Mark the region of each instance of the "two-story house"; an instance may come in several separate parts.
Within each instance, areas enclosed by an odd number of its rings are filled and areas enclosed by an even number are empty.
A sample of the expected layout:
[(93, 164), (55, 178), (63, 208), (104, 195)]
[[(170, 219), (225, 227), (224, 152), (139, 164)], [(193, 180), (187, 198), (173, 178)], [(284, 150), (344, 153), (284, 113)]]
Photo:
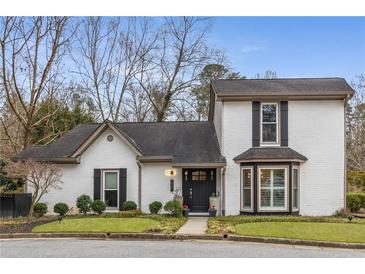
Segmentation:
[(355, 93), (343, 78), (306, 78), (302, 79), (239, 80), (215, 80), (211, 82), (209, 121), (132, 123), (115, 123), (108, 121), (98, 124), (81, 124), (50, 145), (29, 147), (16, 156), (14, 160), (32, 159), (60, 164), (63, 183), (60, 190), (52, 190), (42, 198), (52, 209), (53, 203), (62, 202), (74, 206), (79, 195), (86, 194), (95, 199), (103, 199), (110, 210), (118, 210), (125, 200), (134, 200), (142, 210), (148, 212), (148, 205), (154, 201), (165, 202), (172, 199), (175, 191), (179, 191), (192, 212), (206, 213), (209, 206), (209, 198), (214, 192), (220, 199), (219, 213), (227, 215), (248, 214), (278, 214), (330, 215), (345, 206), (345, 103)]

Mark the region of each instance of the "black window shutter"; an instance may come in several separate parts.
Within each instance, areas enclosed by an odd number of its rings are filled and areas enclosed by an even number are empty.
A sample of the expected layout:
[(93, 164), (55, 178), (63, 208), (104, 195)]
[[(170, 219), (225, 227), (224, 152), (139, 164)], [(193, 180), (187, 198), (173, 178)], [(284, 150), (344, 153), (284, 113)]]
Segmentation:
[(100, 200), (101, 198), (101, 169), (94, 169), (94, 200)]
[(280, 104), (280, 126), (281, 146), (288, 146), (288, 101), (281, 101)]
[(123, 209), (122, 208), (123, 203), (126, 201), (127, 197), (127, 170), (126, 168), (123, 168), (119, 169), (119, 210)]
[(252, 145), (253, 147), (257, 147), (260, 146), (260, 102), (254, 101), (252, 103)]

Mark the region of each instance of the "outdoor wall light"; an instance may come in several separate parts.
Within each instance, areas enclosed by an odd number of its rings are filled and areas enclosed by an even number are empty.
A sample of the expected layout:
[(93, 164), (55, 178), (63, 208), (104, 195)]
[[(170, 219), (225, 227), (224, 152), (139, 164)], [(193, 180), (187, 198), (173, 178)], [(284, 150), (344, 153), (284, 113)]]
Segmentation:
[(172, 169), (168, 169), (170, 170), (166, 170), (165, 173), (166, 176), (171, 177), (176, 176), (176, 170)]

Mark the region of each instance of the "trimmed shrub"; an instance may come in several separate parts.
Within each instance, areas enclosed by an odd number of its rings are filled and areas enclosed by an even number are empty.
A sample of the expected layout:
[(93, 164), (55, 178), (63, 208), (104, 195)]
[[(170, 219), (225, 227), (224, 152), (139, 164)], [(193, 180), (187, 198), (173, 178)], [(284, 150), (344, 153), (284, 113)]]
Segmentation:
[(162, 203), (158, 201), (155, 201), (149, 204), (149, 209), (151, 214), (158, 214), (161, 209), (163, 205)]
[(106, 210), (106, 205), (103, 201), (99, 200), (94, 200), (96, 201), (92, 202), (91, 207), (93, 211), (100, 215)]
[(347, 183), (347, 190), (350, 192), (365, 192), (365, 171), (348, 171), (346, 175)]
[(347, 207), (351, 212), (355, 212), (362, 208), (365, 208), (365, 193), (360, 193), (350, 192), (352, 193), (347, 193), (346, 197)]
[(61, 216), (65, 216), (69, 210), (69, 208), (67, 204), (63, 203), (58, 203), (54, 205), (54, 209), (53, 210), (54, 212), (59, 214)]
[(164, 207), (164, 210), (168, 212), (171, 216), (180, 217), (182, 213), (182, 209), (181, 204), (180, 202), (175, 200), (171, 200), (166, 203)]
[(90, 197), (91, 196), (86, 195), (82, 195), (77, 198), (76, 205), (79, 210), (80, 213), (85, 214), (88, 212), (90, 212), (92, 201)]
[(44, 203), (36, 203), (34, 206), (33, 212), (33, 216), (37, 217), (41, 217), (45, 215), (48, 211), (48, 208), (46, 204)]
[(137, 208), (137, 204), (135, 202), (131, 201), (127, 201), (123, 203), (122, 207), (122, 211), (132, 210), (136, 210)]

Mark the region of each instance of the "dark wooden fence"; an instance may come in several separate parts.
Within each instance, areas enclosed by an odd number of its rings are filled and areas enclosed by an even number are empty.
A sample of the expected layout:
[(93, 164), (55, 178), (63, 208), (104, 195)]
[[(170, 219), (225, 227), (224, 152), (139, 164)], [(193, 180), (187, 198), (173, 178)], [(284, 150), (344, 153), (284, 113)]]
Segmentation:
[(15, 194), (0, 194), (0, 217), (5, 218), (13, 218), (21, 216), (26, 216), (29, 212), (32, 198), (31, 193), (19, 193)]

